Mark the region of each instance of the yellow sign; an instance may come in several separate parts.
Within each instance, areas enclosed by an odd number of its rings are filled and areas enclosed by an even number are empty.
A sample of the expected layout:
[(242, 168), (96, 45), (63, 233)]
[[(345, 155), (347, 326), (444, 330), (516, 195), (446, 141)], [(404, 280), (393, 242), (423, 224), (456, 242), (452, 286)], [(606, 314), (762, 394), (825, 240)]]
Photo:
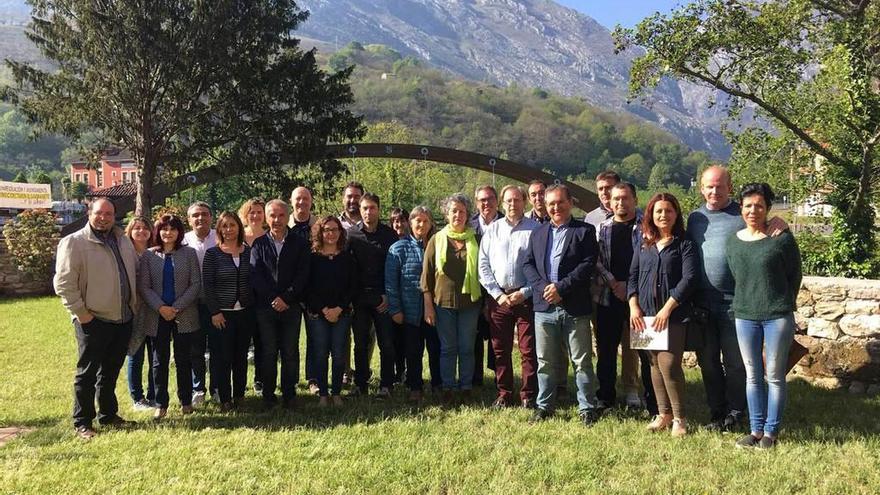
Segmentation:
[(26, 209), (39, 208), (50, 209), (52, 205), (51, 188), (50, 184), (35, 184), (11, 182), (0, 181), (0, 208), (9, 208)]

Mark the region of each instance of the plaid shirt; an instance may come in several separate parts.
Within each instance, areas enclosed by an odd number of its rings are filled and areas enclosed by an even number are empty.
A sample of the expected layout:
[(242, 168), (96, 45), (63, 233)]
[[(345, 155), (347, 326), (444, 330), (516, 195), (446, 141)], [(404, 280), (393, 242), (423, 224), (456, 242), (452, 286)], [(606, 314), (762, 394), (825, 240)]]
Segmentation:
[[(611, 247), (612, 235), (612, 228), (614, 221), (614, 217), (610, 217), (599, 224), (599, 259), (596, 265), (596, 279), (597, 289), (594, 293), (596, 298), (595, 302), (603, 306), (609, 306), (613, 296), (608, 283), (616, 279), (608, 268), (612, 254)], [(640, 209), (636, 209), (635, 223), (632, 229), (632, 240), (633, 252), (637, 253), (642, 241), (642, 235), (641, 226), (643, 213)]]

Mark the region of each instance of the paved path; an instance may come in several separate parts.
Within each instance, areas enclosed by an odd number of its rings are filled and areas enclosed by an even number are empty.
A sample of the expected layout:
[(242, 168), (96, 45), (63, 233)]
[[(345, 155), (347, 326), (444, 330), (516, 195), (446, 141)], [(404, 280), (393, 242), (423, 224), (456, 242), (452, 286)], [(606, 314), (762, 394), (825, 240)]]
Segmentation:
[(26, 434), (34, 430), (29, 428), (15, 427), (2, 427), (0, 430), (0, 447), (4, 446), (8, 442), (12, 440), (18, 436)]

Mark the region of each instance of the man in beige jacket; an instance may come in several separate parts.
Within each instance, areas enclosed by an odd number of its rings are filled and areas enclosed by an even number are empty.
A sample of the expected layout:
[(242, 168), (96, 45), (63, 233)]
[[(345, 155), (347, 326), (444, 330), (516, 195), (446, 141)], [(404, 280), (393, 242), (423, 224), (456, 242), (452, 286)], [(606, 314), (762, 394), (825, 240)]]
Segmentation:
[[(100, 197), (90, 205), (88, 225), (61, 240), (57, 250), (54, 288), (66, 309), (71, 313), (78, 345), (77, 370), (74, 381), (74, 404), (73, 415), (74, 427), (78, 436), (87, 440), (96, 434), (92, 422), (97, 417), (99, 424), (109, 426), (123, 426), (129, 423), (118, 416), (118, 405), (115, 390), (118, 374), (123, 363), (132, 329), (132, 321), (137, 302), (136, 285), (136, 255), (133, 244), (115, 224), (115, 206), (108, 200)], [(96, 392), (98, 403), (98, 414), (95, 409)]]

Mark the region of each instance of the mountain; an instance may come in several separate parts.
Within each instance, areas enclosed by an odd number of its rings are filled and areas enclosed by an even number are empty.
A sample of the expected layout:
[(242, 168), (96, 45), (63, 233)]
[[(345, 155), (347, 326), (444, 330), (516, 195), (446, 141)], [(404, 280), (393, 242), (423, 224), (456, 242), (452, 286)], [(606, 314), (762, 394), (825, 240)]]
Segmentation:
[(707, 151), (718, 158), (729, 155), (728, 145), (718, 129), (723, 116), (723, 105), (709, 106), (711, 90), (666, 79), (651, 95), (648, 106), (627, 102), (627, 87), (631, 62), (636, 53), (615, 54), (610, 31), (588, 16), (549, 0), (301, 0), (298, 4), (312, 14), (298, 30), (298, 34), (340, 47), (351, 41), (388, 45), (404, 54), (425, 59), (435, 66), (469, 79), (499, 84), (538, 87), (568, 96), (578, 96), (603, 108), (627, 111), (667, 129), (693, 148)]
[[(724, 105), (709, 105), (710, 97), (715, 96), (720, 104), (725, 98), (705, 88), (665, 79), (644, 104), (626, 102), (630, 65), (635, 53), (615, 54), (610, 31), (588, 16), (549, 0), (301, 0), (296, 3), (312, 14), (295, 35), (312, 39), (319, 46), (341, 47), (352, 41), (386, 45), (402, 53), (424, 59), (434, 66), (467, 79), (495, 84), (540, 88), (567, 96), (576, 96), (605, 109), (626, 111), (670, 131), (690, 147), (708, 152), (717, 159), (729, 156), (729, 146), (719, 130)], [(0, 0), (0, 23), (21, 24), (29, 8), (23, 0)]]

